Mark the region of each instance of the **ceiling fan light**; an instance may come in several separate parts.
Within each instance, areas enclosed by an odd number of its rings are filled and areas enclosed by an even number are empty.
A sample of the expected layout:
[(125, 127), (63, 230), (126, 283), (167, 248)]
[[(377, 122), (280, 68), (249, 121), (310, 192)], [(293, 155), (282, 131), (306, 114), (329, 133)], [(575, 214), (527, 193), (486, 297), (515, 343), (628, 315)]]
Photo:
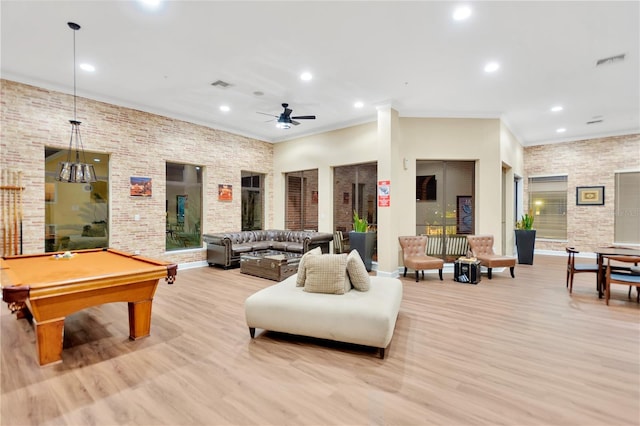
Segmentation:
[(276, 127), (280, 129), (289, 129), (291, 126), (291, 124), (286, 122), (280, 122), (280, 121), (276, 123)]

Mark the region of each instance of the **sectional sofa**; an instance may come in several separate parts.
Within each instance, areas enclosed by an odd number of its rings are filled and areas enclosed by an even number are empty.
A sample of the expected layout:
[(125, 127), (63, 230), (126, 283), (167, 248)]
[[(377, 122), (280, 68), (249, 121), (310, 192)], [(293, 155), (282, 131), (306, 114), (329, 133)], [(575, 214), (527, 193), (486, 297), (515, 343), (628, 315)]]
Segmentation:
[(316, 247), (320, 247), (323, 253), (329, 253), (329, 244), (333, 239), (333, 234), (310, 231), (270, 230), (254, 230), (252, 231), (243, 231), (222, 233), (204, 234), (203, 238), (207, 245), (207, 261), (210, 267), (216, 265), (227, 268), (239, 265), (241, 253), (269, 249), (288, 252), (304, 253)]

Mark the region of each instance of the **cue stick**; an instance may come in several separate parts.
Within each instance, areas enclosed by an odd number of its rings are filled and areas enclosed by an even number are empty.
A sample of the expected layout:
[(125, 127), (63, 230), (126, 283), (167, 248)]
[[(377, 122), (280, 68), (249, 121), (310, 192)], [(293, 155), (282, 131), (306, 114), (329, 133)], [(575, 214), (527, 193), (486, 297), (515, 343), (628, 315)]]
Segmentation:
[(15, 187), (12, 192), (13, 192), (13, 210), (12, 214), (13, 222), (13, 245), (14, 251), (13, 249), (12, 255), (18, 254), (18, 220), (17, 197), (18, 192), (17, 185), (17, 172), (12, 172), (12, 180)]
[(2, 193), (2, 217), (0, 220), (2, 223), (2, 254), (3, 256), (7, 254), (7, 228), (5, 227), (5, 223), (4, 219), (7, 212), (6, 209), (5, 196), (4, 192), (5, 192), (4, 184), (6, 179), (4, 178), (6, 170), (2, 169), (2, 181), (1, 179), (0, 184), (2, 187), (1, 191)]
[(23, 202), (22, 192), (24, 189), (22, 186), (22, 178), (23, 172), (19, 170), (18, 175), (18, 197), (19, 219), (19, 227), (20, 245), (20, 249), (19, 254), (22, 254), (23, 250), (23, 231), (22, 227), (23, 223), (23, 212), (24, 214), (22, 202)]
[(3, 169), (2, 172), (2, 187), (3, 185), (2, 192), (2, 214), (3, 248), (3, 257), (7, 254), (7, 219), (8, 214), (7, 209), (7, 196), (5, 187), (6, 181), (6, 173), (7, 171)]

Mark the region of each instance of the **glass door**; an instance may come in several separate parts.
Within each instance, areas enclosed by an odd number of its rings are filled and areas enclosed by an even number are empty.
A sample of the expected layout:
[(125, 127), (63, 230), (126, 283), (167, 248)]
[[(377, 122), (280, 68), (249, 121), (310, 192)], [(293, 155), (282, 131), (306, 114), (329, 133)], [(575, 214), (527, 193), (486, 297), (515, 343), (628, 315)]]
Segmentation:
[(467, 235), (474, 233), (475, 223), (474, 183), (475, 161), (448, 161), (418, 160), (417, 164), (416, 189), (416, 235), (425, 235), (430, 236), (427, 249), (427, 254), (432, 256), (439, 257), (449, 262), (464, 254), (464, 241)]

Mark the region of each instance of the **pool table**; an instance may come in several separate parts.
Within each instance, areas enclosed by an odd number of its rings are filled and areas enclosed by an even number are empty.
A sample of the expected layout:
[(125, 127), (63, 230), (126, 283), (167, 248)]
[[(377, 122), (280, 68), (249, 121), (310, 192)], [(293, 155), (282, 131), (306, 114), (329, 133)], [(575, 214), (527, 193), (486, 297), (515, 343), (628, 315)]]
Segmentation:
[(128, 302), (129, 337), (133, 340), (148, 336), (150, 332), (152, 300), (160, 278), (166, 278), (169, 284), (173, 284), (177, 270), (176, 264), (141, 257), (117, 250), (104, 248), (70, 252), (70, 257), (62, 257), (60, 253), (8, 256), (0, 259), (0, 269), (3, 300), (8, 303), (12, 312), (17, 312), (19, 318), (34, 319), (38, 359), (40, 366), (61, 361), (65, 317), (86, 308), (112, 302)]

